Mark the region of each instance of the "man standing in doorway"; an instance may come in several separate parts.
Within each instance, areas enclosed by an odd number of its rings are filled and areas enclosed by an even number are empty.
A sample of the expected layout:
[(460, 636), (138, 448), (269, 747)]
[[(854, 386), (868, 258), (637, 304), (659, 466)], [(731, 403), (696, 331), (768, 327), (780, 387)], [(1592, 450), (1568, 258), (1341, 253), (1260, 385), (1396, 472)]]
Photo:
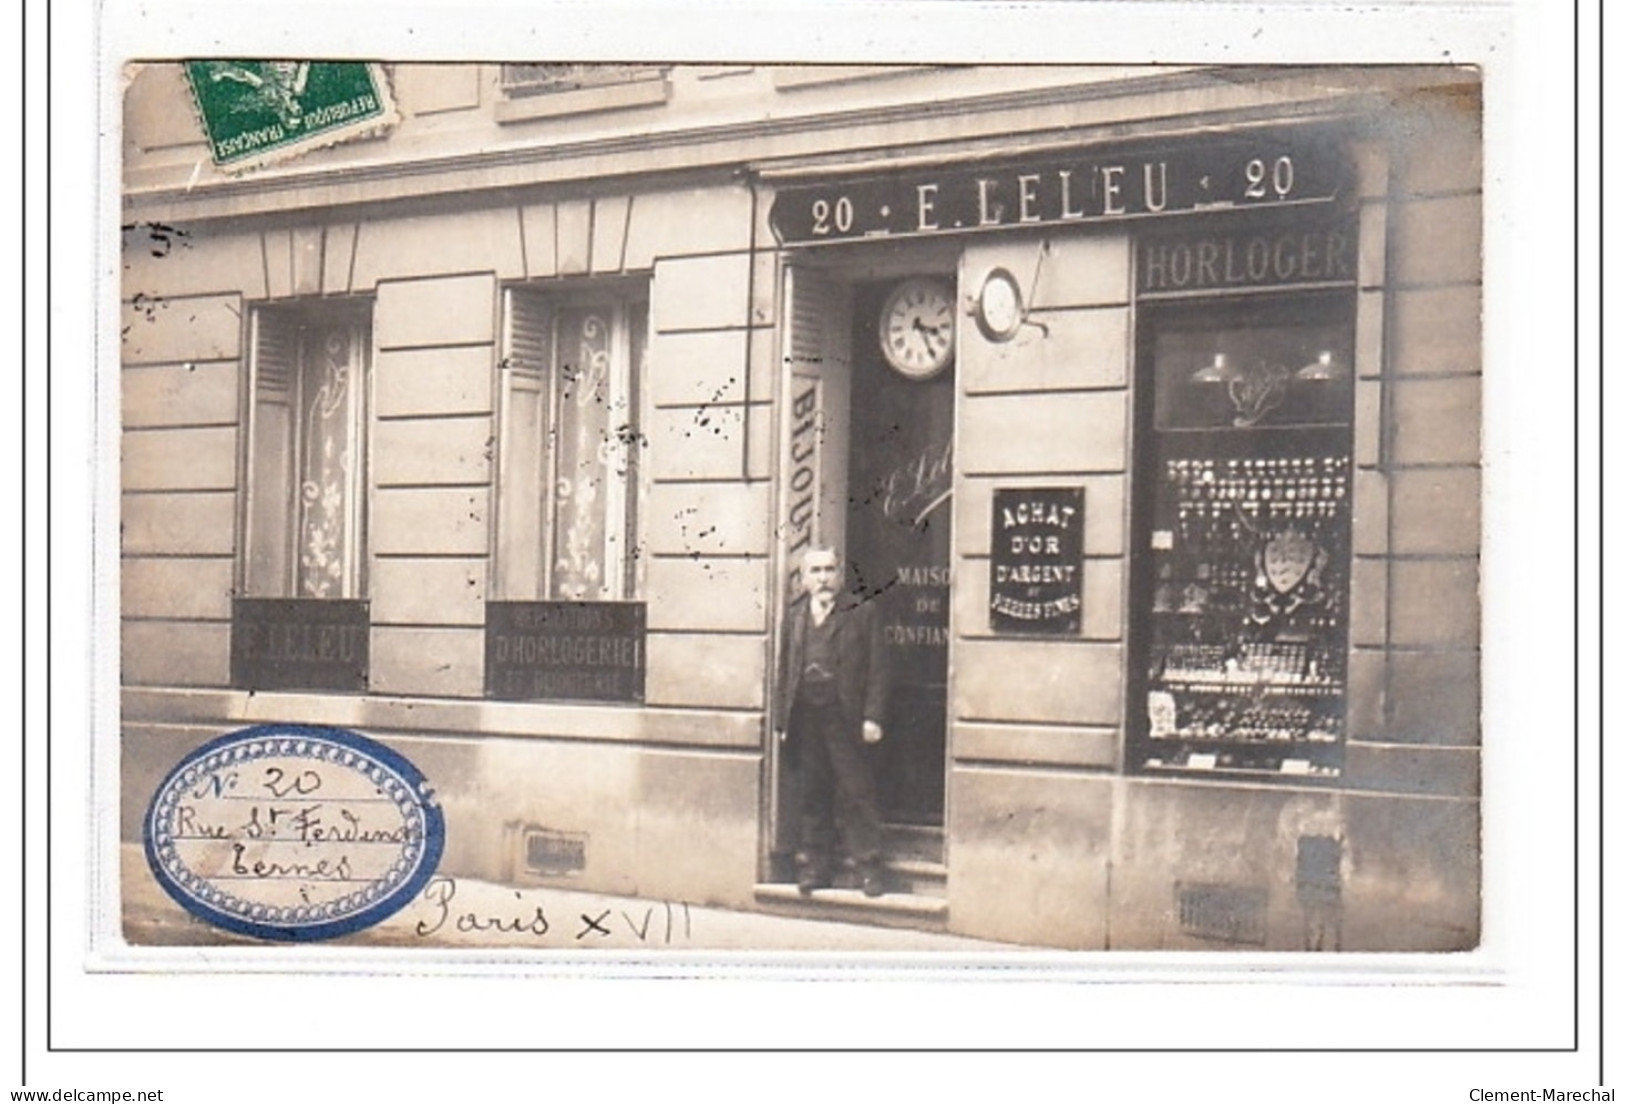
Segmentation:
[(793, 605), (784, 621), (778, 696), (774, 704), (774, 728), (781, 743), (799, 765), (802, 783), (799, 849), (796, 856), (798, 888), (804, 896), (833, 884), (834, 846), (838, 840), (847, 862), (855, 868), (864, 894), (873, 897), (883, 894), (882, 838), (872, 748), (882, 740), (888, 685), (876, 603), (844, 593), (844, 566), (836, 549), (813, 545), (802, 554), (800, 580), (807, 599)]

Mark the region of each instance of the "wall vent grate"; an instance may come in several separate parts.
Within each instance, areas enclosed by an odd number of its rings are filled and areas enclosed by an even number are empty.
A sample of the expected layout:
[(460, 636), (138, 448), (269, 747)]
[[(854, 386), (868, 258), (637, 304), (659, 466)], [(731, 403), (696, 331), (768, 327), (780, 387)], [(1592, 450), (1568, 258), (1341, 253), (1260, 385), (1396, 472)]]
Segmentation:
[(1266, 888), (1223, 884), (1192, 884), (1177, 886), (1180, 929), (1187, 934), (1207, 939), (1238, 944), (1263, 945), (1265, 941), (1265, 921), (1268, 893)]
[(523, 851), (525, 866), (533, 873), (543, 875), (559, 875), (580, 873), (586, 867), (586, 834), (561, 832), (544, 829), (528, 829), (523, 836)]

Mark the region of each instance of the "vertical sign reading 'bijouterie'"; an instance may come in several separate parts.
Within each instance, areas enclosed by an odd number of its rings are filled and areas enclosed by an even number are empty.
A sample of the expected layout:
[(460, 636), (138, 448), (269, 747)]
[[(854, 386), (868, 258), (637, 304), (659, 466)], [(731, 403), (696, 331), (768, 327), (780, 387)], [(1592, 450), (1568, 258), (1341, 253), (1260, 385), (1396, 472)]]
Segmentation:
[(575, 602), (509, 601), (486, 604), (486, 696), (509, 700), (562, 700), (641, 702), (644, 696), (646, 606), (636, 602)]
[(1075, 634), (1080, 629), (1084, 496), (1080, 488), (995, 489), (993, 500), (990, 595), (990, 625), (995, 632), (1047, 635)]

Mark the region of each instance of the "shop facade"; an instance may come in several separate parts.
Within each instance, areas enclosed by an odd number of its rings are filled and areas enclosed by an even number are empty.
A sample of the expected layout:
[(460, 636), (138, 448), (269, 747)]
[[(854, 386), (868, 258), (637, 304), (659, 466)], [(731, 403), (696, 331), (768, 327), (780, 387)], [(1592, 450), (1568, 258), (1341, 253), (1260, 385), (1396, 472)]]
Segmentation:
[[(144, 68), (127, 93), (122, 363), (122, 827), (132, 840), (156, 782), (191, 746), (256, 721), (342, 724), (396, 747), (434, 782), (448, 825), (442, 868), (460, 875), (923, 928), (1065, 949), (1461, 950), (1477, 945), (1479, 926), (1478, 688), (1480, 153), (1477, 78), (1449, 69), (1236, 70), (462, 66), (394, 66), (400, 120), (391, 131), (237, 177), (207, 169), (177, 66)], [(880, 765), (894, 891), (873, 902), (843, 889), (800, 898), (787, 873), (796, 780), (767, 733), (779, 627), (803, 546), (844, 547), (852, 589), (880, 603), (895, 689)]]

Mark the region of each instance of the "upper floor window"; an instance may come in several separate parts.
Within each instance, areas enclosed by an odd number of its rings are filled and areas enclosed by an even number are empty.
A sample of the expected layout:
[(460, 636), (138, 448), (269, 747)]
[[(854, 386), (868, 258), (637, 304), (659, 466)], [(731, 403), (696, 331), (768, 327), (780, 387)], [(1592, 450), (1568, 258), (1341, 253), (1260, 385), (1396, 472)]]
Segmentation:
[(243, 595), (250, 597), (349, 599), (360, 597), (364, 592), (365, 436), (370, 332), (368, 308), (350, 303), (261, 306), (253, 312), (246, 502), (243, 548)]
[(639, 441), (639, 386), (647, 345), (648, 310), (645, 289), (618, 287), (579, 295), (555, 295), (528, 288), (509, 288), (505, 294), (496, 557), (492, 598), (502, 600), (614, 601), (634, 598), (638, 593), (637, 517)]
[(502, 64), (500, 74), (501, 95), (495, 105), (495, 119), (500, 123), (521, 123), (532, 120), (650, 107), (665, 103), (670, 93), (669, 67), (644, 64), (528, 64)]
[(511, 96), (524, 96), (664, 79), (665, 67), (647, 64), (522, 63), (501, 65), (501, 81), (503, 90)]

